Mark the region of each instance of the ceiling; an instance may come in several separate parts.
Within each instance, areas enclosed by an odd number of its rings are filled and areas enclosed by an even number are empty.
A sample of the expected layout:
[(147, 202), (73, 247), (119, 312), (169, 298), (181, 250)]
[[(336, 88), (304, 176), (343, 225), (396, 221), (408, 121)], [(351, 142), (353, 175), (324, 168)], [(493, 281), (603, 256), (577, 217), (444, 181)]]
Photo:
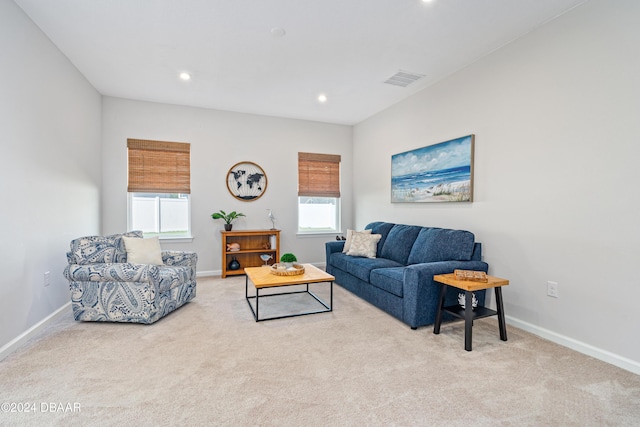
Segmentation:
[[(14, 0), (100, 93), (107, 96), (342, 124), (356, 124), (462, 68), (585, 1), (580, 0), (413, 0)], [(425, 76), (405, 87), (383, 83), (400, 70)], [(179, 72), (188, 72), (193, 78), (182, 82)], [(328, 100), (321, 104), (316, 97), (324, 93)]]

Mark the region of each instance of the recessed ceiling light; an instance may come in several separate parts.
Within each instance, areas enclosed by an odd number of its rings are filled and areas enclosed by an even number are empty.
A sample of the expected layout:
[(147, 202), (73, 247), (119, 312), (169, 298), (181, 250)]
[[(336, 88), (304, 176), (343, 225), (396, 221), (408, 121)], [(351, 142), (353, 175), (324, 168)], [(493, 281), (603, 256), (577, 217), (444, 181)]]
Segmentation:
[(186, 72), (181, 72), (179, 76), (181, 80), (187, 81), (191, 79), (191, 74), (190, 74)]
[(270, 30), (270, 31), (273, 37), (283, 37), (286, 33), (286, 32), (283, 28), (277, 27), (275, 27)]
[(317, 98), (318, 102), (323, 103), (325, 103), (327, 100), (328, 99), (326, 95), (324, 94), (319, 94)]

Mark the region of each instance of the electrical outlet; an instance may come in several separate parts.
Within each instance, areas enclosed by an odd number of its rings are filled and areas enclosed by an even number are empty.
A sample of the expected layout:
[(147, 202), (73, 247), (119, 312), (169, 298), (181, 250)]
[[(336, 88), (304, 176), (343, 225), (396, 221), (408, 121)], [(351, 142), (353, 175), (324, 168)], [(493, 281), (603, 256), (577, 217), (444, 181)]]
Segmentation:
[(49, 286), (50, 282), (50, 272), (48, 271), (44, 273), (44, 287), (45, 287)]
[(547, 295), (551, 297), (558, 298), (559, 296), (559, 286), (557, 282), (549, 281), (547, 283)]

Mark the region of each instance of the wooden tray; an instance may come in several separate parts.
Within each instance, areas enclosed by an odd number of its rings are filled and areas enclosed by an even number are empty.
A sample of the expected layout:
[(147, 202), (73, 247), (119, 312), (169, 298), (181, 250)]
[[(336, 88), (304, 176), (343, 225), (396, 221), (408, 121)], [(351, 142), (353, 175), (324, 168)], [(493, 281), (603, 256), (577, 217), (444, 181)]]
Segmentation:
[(278, 269), (278, 266), (282, 264), (275, 263), (270, 268), (271, 274), (282, 276), (293, 276), (300, 275), (304, 274), (305, 270), (304, 266), (300, 264), (293, 264), (293, 270), (287, 269)]

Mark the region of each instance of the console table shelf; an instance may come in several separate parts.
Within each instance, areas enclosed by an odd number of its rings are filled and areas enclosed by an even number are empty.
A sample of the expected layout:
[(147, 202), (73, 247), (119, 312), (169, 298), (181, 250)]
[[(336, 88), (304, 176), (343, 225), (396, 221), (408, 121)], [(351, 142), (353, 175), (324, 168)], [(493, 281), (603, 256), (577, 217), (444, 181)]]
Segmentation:
[[(494, 310), (484, 307), (476, 307), (472, 312), (472, 319), (478, 319), (493, 316), (498, 314), (496, 310)], [(459, 318), (465, 319), (465, 314), (466, 310), (459, 305), (455, 305), (453, 306), (448, 306), (443, 308), (442, 310)]]
[[(222, 278), (232, 275), (244, 275), (244, 267), (256, 267), (264, 265), (264, 261), (260, 258), (260, 254), (268, 254), (273, 256), (269, 261), (269, 265), (279, 261), (280, 253), (280, 230), (249, 230), (227, 231), (221, 230), (222, 242)], [(240, 269), (231, 271), (228, 267), (234, 256), (240, 264)], [(227, 244), (236, 243), (240, 246), (240, 250), (232, 251), (227, 251)]]

